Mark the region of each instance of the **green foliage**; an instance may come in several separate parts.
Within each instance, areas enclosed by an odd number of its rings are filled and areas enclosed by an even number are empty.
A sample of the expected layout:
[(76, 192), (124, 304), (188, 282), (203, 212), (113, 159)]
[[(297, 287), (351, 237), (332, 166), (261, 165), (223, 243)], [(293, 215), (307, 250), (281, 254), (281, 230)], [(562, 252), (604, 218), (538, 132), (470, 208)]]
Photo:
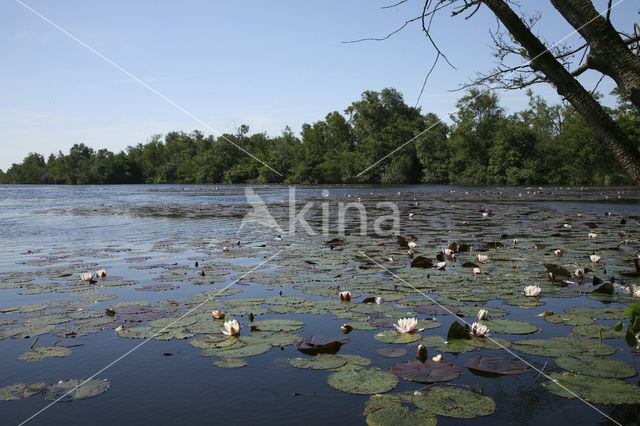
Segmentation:
[[(637, 302), (633, 305), (629, 306), (624, 310), (623, 314), (631, 318), (627, 324), (627, 330), (625, 334), (625, 340), (628, 345), (640, 349), (640, 302)], [(618, 322), (613, 329), (616, 331), (623, 331), (623, 322)]]
[[(81, 143), (73, 145), (68, 154), (51, 154), (47, 160), (40, 154), (30, 152), (20, 164), (13, 164), (6, 172), (0, 171), (0, 183), (43, 184), (214, 183), (269, 183), (334, 184), (353, 183), (392, 184), (396, 183), (529, 185), (534, 184), (622, 184), (630, 182), (606, 147), (573, 108), (563, 105), (550, 106), (542, 99), (529, 92), (529, 108), (507, 117), (496, 95), (471, 90), (458, 101), (458, 111), (451, 117), (452, 125), (445, 124), (433, 113), (422, 114), (421, 109), (408, 106), (398, 91), (388, 88), (379, 92), (367, 91), (342, 114), (336, 111), (329, 113), (323, 120), (303, 125), (299, 138), (287, 127), (280, 136), (271, 137), (264, 133), (251, 134), (248, 126), (242, 124), (235, 134), (225, 134), (218, 137), (204, 135), (197, 131), (191, 133), (177, 132), (153, 136), (146, 144), (138, 144), (116, 154), (104, 148), (97, 151)], [(640, 150), (640, 118), (636, 109), (617, 91), (618, 107), (609, 111)], [(374, 164), (376, 165), (358, 177), (361, 172)]]

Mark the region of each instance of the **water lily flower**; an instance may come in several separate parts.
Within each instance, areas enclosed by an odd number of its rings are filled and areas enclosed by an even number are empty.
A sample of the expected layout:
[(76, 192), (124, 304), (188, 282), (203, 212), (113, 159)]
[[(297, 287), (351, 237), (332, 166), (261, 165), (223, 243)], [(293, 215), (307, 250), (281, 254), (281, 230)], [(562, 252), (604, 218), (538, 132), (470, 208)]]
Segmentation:
[(225, 245), (222, 249), (223, 252), (228, 252), (229, 250), (230, 249), (226, 246)]
[(541, 290), (542, 289), (538, 286), (532, 285), (524, 287), (524, 292), (525, 296), (532, 297), (538, 296), (540, 294)]
[(489, 328), (485, 325), (481, 324), (477, 322), (473, 322), (470, 332), (472, 336), (478, 337), (482, 337), (487, 335), (489, 331)]
[(572, 225), (570, 224), (563, 224), (563, 227), (568, 229), (572, 227)]
[(518, 240), (516, 239), (514, 239), (513, 242), (514, 245), (517, 245), (518, 244)]
[(101, 269), (97, 271), (96, 274), (99, 277), (106, 277), (107, 274), (105, 269)]
[(445, 261), (441, 262), (439, 262), (435, 265), (437, 270), (444, 270), (447, 265), (447, 262)]
[(414, 242), (412, 241), (408, 243), (408, 247), (409, 249), (413, 249), (418, 245)]
[(350, 301), (351, 299), (351, 292), (347, 291), (343, 291), (339, 293), (340, 299), (343, 301)]
[(563, 251), (559, 249), (555, 250), (554, 249), (554, 253), (556, 257), (562, 257), (563, 253)]
[(442, 354), (439, 354), (435, 356), (431, 359), (435, 362), (439, 362), (441, 361), (443, 357)]
[(229, 336), (233, 336), (238, 335), (241, 327), (237, 320), (233, 319), (235, 320), (226, 321), (224, 324), (224, 329), (222, 329), (222, 333), (225, 335)]
[(477, 254), (476, 257), (477, 262), (482, 263), (487, 263), (488, 259), (488, 256), (486, 255)]
[(539, 316), (544, 317), (553, 315), (555, 314), (551, 311), (545, 311), (538, 315)]
[(589, 233), (588, 236), (589, 239), (595, 239), (597, 236), (597, 234), (595, 233)]
[(477, 315), (478, 320), (486, 320), (488, 317), (488, 310), (482, 309), (480, 309)]
[(215, 319), (221, 319), (225, 317), (225, 313), (221, 310), (213, 310), (212, 313), (212, 317)]
[(414, 214), (415, 213), (409, 213), (408, 218), (409, 216), (409, 220), (413, 220)]
[(90, 282), (94, 279), (95, 276), (96, 275), (90, 272), (86, 272), (88, 273), (82, 273), (80, 276), (81, 281)]
[(123, 330), (124, 329), (123, 325), (120, 325), (116, 327), (115, 330), (117, 332), (119, 332)]
[(485, 212), (483, 212), (482, 215), (484, 217), (488, 217), (489, 215), (489, 213)]
[(592, 263), (598, 263), (600, 261), (601, 257), (595, 254), (591, 254), (593, 255), (590, 255), (590, 259)]
[(394, 262), (394, 260), (393, 256), (390, 256), (388, 259), (389, 262), (392, 263)]
[(584, 277), (585, 272), (583, 268), (578, 268), (574, 271), (574, 275), (578, 278), (580, 279)]
[(415, 318), (401, 318), (403, 319), (399, 319), (397, 324), (394, 324), (394, 326), (399, 333), (410, 333), (414, 331), (419, 321)]
[(474, 267), (472, 271), (474, 275), (482, 274), (480, 273), (482, 272), (481, 268), (477, 267)]
[(425, 362), (428, 356), (427, 349), (424, 345), (420, 344), (417, 348), (416, 357), (416, 359), (422, 362)]

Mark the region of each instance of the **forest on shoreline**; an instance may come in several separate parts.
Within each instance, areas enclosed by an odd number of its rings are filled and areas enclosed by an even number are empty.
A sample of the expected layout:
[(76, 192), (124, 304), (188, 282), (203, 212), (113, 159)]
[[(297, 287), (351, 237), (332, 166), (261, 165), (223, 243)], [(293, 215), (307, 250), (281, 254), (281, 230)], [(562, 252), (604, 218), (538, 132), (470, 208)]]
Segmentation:
[[(570, 104), (551, 105), (528, 91), (529, 107), (522, 111), (508, 115), (496, 95), (472, 89), (459, 99), (457, 112), (451, 116), (451, 124), (445, 124), (433, 113), (423, 114), (420, 109), (408, 106), (398, 91), (388, 87), (379, 92), (366, 91), (342, 113), (335, 111), (313, 124), (304, 124), (299, 136), (286, 127), (280, 136), (272, 137), (264, 133), (250, 133), (249, 127), (243, 124), (235, 134), (226, 134), (219, 137), (206, 136), (197, 131), (191, 133), (177, 132), (154, 136), (148, 141), (115, 153), (105, 149), (95, 150), (81, 143), (73, 146), (67, 155), (61, 152), (46, 157), (37, 153), (29, 153), (20, 164), (14, 164), (5, 172), (0, 169), (0, 183), (15, 184), (251, 183), (341, 184), (346, 183), (391, 184), (496, 184), (519, 185), (534, 184), (607, 185), (632, 183), (605, 146)], [(640, 149), (640, 113), (617, 92), (618, 104), (608, 111), (635, 144), (635, 149)], [(358, 174), (425, 130), (430, 129), (366, 172)], [(235, 143), (271, 167), (266, 166), (240, 150)]]

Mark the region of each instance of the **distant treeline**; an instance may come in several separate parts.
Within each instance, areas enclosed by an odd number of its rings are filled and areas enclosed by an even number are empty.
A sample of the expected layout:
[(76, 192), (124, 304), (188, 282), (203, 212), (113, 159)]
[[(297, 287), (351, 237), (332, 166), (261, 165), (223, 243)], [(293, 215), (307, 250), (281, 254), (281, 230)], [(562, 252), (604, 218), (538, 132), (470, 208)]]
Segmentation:
[[(221, 137), (205, 136), (199, 132), (172, 132), (117, 153), (104, 149), (96, 151), (82, 144), (75, 144), (68, 153), (51, 154), (47, 159), (36, 153), (29, 154), (21, 164), (14, 164), (5, 172), (0, 171), (0, 183), (59, 184), (206, 183), (289, 183), (312, 184), (367, 183), (515, 184), (624, 184), (630, 181), (605, 146), (572, 107), (564, 105), (548, 105), (544, 100), (529, 93), (529, 108), (507, 116), (496, 95), (471, 90), (458, 101), (458, 111), (451, 117), (452, 125), (443, 124), (433, 113), (422, 114), (420, 109), (408, 106), (400, 93), (393, 89), (385, 89), (380, 92), (367, 91), (342, 113), (332, 111), (321, 121), (303, 125), (300, 137), (286, 127), (281, 136), (271, 137), (263, 133), (250, 134), (247, 126), (241, 126), (236, 134), (226, 134)], [(640, 118), (636, 110), (619, 96), (618, 107), (609, 111), (640, 149)], [(282, 174), (277, 174), (227, 141), (232, 141)], [(360, 173), (399, 147), (398, 151), (364, 173)], [(400, 147), (427, 128), (431, 129), (410, 143)]]

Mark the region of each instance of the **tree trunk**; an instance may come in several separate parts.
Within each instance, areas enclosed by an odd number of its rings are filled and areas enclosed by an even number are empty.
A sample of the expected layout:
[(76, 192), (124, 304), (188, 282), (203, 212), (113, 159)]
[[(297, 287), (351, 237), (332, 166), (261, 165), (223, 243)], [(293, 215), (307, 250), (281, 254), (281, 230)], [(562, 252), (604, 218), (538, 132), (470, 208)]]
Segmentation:
[(568, 100), (607, 145), (625, 171), (637, 185), (640, 185), (640, 154), (637, 149), (616, 123), (586, 89), (557, 61), (553, 55), (522, 21), (518, 15), (502, 0), (482, 0), (505, 26), (518, 43), (526, 49), (530, 58), (534, 58), (530, 64), (533, 69), (542, 73), (556, 86), (557, 92)]
[(588, 42), (590, 50), (587, 60), (587, 66), (611, 77), (636, 107), (640, 109), (640, 58), (634, 55), (608, 20), (597, 12), (590, 0), (550, 0), (553, 5), (559, 12), (581, 35)]

